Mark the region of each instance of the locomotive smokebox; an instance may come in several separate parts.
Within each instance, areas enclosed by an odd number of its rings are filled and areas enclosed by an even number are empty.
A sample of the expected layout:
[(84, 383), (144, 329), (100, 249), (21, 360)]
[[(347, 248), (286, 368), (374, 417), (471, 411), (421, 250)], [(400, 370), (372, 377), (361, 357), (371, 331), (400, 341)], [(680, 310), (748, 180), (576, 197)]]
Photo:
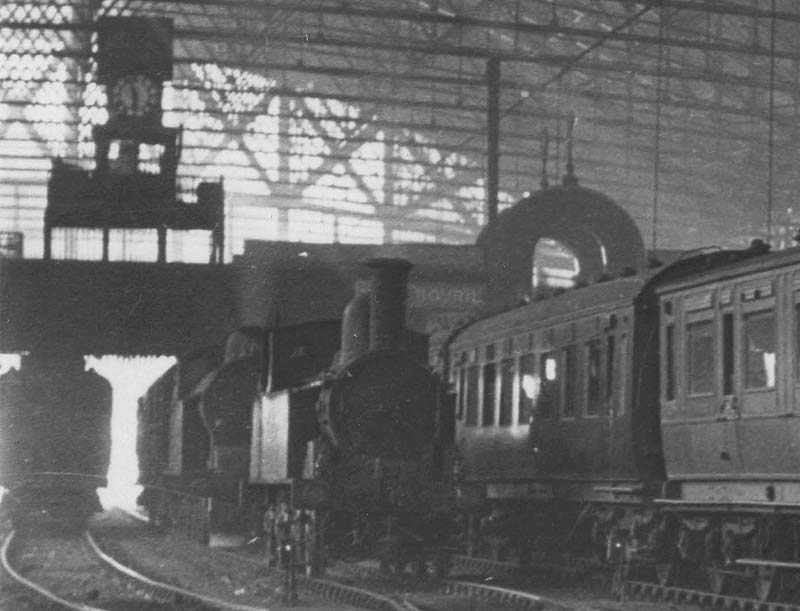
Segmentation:
[(373, 274), (370, 307), (370, 338), (369, 347), (370, 351), (400, 349), (405, 323), (408, 274), (413, 265), (405, 259), (389, 258), (376, 258), (367, 261), (366, 265), (373, 270)]

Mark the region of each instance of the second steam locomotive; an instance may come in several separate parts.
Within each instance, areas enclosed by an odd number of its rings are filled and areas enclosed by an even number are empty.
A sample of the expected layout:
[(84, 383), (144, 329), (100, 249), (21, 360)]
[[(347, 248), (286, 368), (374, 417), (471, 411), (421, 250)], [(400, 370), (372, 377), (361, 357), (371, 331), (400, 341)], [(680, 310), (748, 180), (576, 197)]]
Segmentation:
[(20, 369), (12, 369), (0, 377), (0, 484), (7, 489), (2, 504), (3, 513), (11, 517), (17, 527), (27, 524), (41, 524), (82, 525), (92, 513), (100, 509), (96, 488), (105, 486), (110, 454), (111, 387), (108, 381), (94, 372), (85, 370), (84, 359), (54, 352), (41, 351), (22, 357)]

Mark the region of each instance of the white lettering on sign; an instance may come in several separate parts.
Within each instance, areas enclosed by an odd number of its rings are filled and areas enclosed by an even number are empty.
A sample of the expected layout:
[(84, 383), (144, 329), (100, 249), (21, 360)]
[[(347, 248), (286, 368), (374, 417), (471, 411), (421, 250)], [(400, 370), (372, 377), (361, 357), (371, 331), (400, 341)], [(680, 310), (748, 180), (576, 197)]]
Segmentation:
[(409, 285), (409, 306), (413, 307), (460, 308), (480, 308), (484, 303), (483, 287), (471, 284), (422, 283)]
[[(465, 283), (458, 284), (444, 283), (411, 283), (408, 288), (407, 306), (413, 308), (462, 309), (480, 309), (484, 304), (484, 289), (482, 285)], [(370, 287), (370, 281), (362, 279), (355, 282), (356, 292), (367, 292)]]

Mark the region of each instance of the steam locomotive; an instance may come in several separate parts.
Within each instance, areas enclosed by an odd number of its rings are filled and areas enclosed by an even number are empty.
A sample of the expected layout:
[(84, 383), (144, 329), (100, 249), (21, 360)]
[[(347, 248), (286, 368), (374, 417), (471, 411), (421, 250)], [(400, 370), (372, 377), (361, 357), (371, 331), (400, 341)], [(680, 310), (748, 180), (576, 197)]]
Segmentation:
[[(646, 269), (640, 257), (637, 271), (619, 266), (615, 278), (601, 275), (594, 284), (578, 283), (574, 289), (538, 295), (531, 290), (531, 263), (510, 265), (495, 274), (494, 302), (500, 311), (463, 327), (445, 343), (445, 370), (457, 394), (457, 449), (460, 462), (458, 486), (463, 510), (469, 514), (467, 553), (520, 563), (563, 563), (581, 557), (616, 566), (621, 588), (639, 581), (768, 599), (792, 597), (800, 572), (800, 465), (796, 408), (800, 374), (800, 248), (774, 253), (757, 240), (750, 248), (738, 251), (709, 250), (684, 254), (670, 264)], [(546, 212), (569, 200), (574, 214), (561, 229), (553, 223), (545, 227), (579, 248), (602, 248), (602, 230), (589, 214), (607, 199), (572, 182), (542, 190), (502, 214), (481, 238), (492, 242), (488, 264), (513, 253), (524, 262), (535, 239), (525, 234), (524, 214), (548, 222)], [(640, 252), (641, 239), (631, 232), (631, 250)], [(609, 229), (615, 248), (621, 252), (623, 239)], [(603, 256), (588, 265), (604, 271)], [(518, 304), (526, 289), (530, 303)]]
[(30, 354), (22, 357), (20, 369), (12, 369), (0, 377), (0, 484), (8, 490), (2, 500), (2, 512), (10, 517), (17, 527), (29, 524), (59, 524), (67, 526), (81, 526), (93, 512), (101, 510), (96, 489), (105, 486), (110, 456), (110, 424), (112, 395), (110, 383), (93, 371), (85, 371), (83, 358), (49, 354)]
[(265, 333), (250, 328), (247, 342), (235, 333), (224, 351), (211, 349), (185, 356), (140, 399), (139, 418), (140, 480), (146, 486), (141, 499), (153, 520), (205, 540), (223, 531), (264, 535), (269, 553), (278, 559), (290, 535), (296, 547), (297, 560), (318, 568), (323, 551), (376, 556), (395, 568), (413, 559), (424, 560), (443, 532), (449, 488), (442, 489), (440, 478), (447, 472), (446, 429), (449, 423), (438, 377), (427, 367), (427, 339), (404, 328), (408, 262), (380, 258), (371, 262), (373, 277), (368, 289), (358, 291), (340, 321), (320, 321), (270, 329)]

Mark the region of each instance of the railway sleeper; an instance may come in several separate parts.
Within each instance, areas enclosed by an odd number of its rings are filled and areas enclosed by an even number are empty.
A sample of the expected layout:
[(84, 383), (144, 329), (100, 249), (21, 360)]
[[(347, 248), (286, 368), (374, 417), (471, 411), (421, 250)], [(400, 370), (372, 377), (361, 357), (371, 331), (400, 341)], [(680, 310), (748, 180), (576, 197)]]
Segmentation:
[(298, 586), (323, 596), (328, 599), (378, 611), (401, 611), (405, 608), (399, 603), (385, 596), (359, 588), (331, 581), (315, 578), (304, 577), (300, 576), (298, 580)]
[(765, 601), (752, 598), (743, 597), (673, 586), (665, 586), (650, 582), (628, 581), (624, 587), (624, 594), (625, 598), (676, 603), (688, 603), (716, 609), (723, 609), (727, 611), (800, 611), (800, 606), (785, 602), (775, 601)]
[(466, 597), (471, 599), (512, 605), (517, 608), (535, 611), (543, 611), (557, 606), (548, 605), (546, 601), (533, 594), (521, 591), (475, 583), (461, 581), (445, 580), (445, 593), (452, 595)]

